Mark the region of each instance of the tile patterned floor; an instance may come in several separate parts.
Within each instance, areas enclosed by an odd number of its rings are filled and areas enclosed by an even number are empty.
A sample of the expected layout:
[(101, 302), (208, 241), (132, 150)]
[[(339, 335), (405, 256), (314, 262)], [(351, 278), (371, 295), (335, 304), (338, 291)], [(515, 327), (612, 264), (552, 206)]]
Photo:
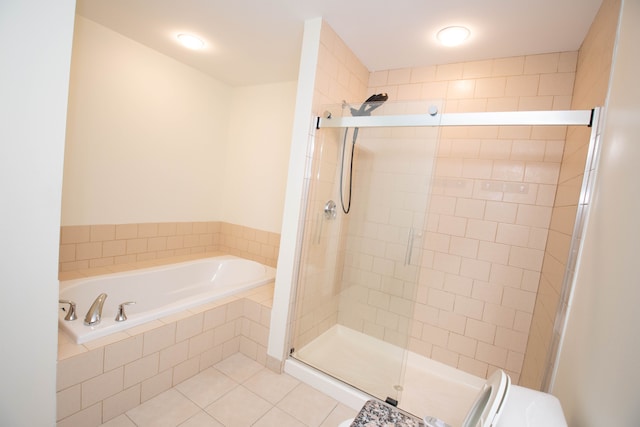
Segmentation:
[(237, 353), (167, 391), (149, 400), (102, 425), (102, 427), (141, 427), (145, 426), (162, 427), (242, 427), (246, 426), (267, 427), (334, 427), (344, 420), (355, 417), (358, 412), (286, 374), (279, 375), (241, 354)]

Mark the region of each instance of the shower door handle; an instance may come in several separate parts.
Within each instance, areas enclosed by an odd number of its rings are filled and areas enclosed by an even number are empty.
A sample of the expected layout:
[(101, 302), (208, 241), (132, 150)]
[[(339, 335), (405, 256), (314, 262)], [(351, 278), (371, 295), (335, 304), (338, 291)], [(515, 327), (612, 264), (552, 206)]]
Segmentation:
[(404, 265), (410, 265), (411, 263), (412, 254), (414, 243), (415, 237), (422, 237), (422, 233), (417, 233), (415, 232), (413, 227), (412, 226), (409, 230), (409, 231), (406, 250), (405, 255)]
[(413, 228), (409, 229), (408, 237), (405, 254), (404, 264), (405, 266), (409, 264), (412, 252), (413, 234)]

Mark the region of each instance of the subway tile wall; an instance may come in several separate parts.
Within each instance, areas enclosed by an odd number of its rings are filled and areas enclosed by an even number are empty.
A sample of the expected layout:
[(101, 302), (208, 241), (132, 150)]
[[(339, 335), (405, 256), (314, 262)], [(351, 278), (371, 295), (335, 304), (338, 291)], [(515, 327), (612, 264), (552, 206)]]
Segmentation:
[[(332, 223), (321, 219), (321, 206), (329, 199), (337, 200), (340, 133), (328, 131), (311, 135), (308, 160), (312, 167), (309, 184), (310, 203), (305, 221), (305, 248), (301, 270), (295, 326), (299, 346), (309, 341), (337, 322), (396, 344), (408, 341), (408, 349), (480, 376), (486, 376), (497, 367), (508, 370), (515, 382), (519, 381), (545, 255), (562, 159), (565, 152), (566, 127), (508, 127), (442, 128), (435, 158), (433, 181), (425, 204), (428, 208), (420, 237), (421, 265), (417, 287), (410, 288), (410, 273), (394, 277), (400, 257), (399, 242), (385, 239), (398, 232), (389, 232), (381, 242), (359, 241), (362, 228), (387, 226), (380, 217), (359, 223), (352, 215)], [(328, 104), (339, 104), (342, 99), (357, 102), (372, 93), (388, 92), (390, 108), (393, 102), (434, 102), (443, 112), (553, 110), (571, 109), (578, 52), (565, 52), (374, 72), (368, 75), (368, 89), (356, 91), (362, 67), (331, 29), (324, 23), (314, 106), (317, 115)], [(361, 170), (375, 160), (361, 147), (355, 151)], [(393, 137), (407, 140), (419, 136), (415, 130), (394, 130)], [(376, 248), (396, 255), (393, 261), (376, 255)], [(411, 317), (407, 315), (414, 294), (418, 300)]]
[[(538, 289), (567, 131), (567, 127), (484, 126), (441, 128), (423, 236), (422, 265), (419, 276), (413, 317), (410, 321), (409, 349), (468, 372), (485, 377), (498, 367), (507, 370), (515, 382), (519, 381)], [(392, 70), (370, 73), (369, 93), (388, 92), (391, 101), (433, 100), (443, 112), (553, 110), (570, 109), (578, 52), (562, 52), (410, 69)], [(369, 300), (386, 301), (380, 294), (370, 293)], [(375, 309), (390, 310), (390, 304)], [(372, 316), (370, 307), (362, 316)]]
[[(567, 301), (561, 301), (563, 283), (578, 204), (591, 129), (582, 127), (571, 127), (568, 132), (560, 171), (558, 189), (552, 213), (548, 242), (544, 257), (542, 273), (526, 352), (521, 380), (521, 384), (531, 388), (538, 389), (546, 386), (545, 372), (550, 372), (553, 367), (555, 354), (560, 337), (560, 331), (555, 327), (556, 313), (561, 303), (566, 309)], [(604, 105), (608, 88), (608, 84), (620, 5), (619, 0), (605, 0), (602, 5), (579, 51), (577, 66), (576, 80), (571, 109), (589, 109)]]
[[(298, 349), (337, 323), (341, 275), (345, 242), (342, 238), (344, 215), (338, 214), (335, 219), (326, 219), (323, 212), (325, 202), (334, 199), (340, 209), (338, 187), (340, 131), (335, 129), (310, 133), (307, 161), (311, 171), (305, 181), (308, 193), (307, 211), (304, 223), (304, 235), (296, 297), (292, 327), (294, 334), (293, 343)], [(369, 73), (345, 44), (327, 24), (323, 22), (320, 39), (319, 56), (314, 90), (313, 111), (319, 116), (327, 109), (337, 116), (340, 112), (342, 101), (346, 99), (360, 99), (364, 97)]]
[(192, 254), (220, 251), (250, 259), (276, 267), (280, 238), (279, 234), (222, 222), (174, 222), (168, 223), (111, 224), (101, 225), (61, 226), (59, 269), (61, 278), (71, 278), (73, 273), (84, 270)]

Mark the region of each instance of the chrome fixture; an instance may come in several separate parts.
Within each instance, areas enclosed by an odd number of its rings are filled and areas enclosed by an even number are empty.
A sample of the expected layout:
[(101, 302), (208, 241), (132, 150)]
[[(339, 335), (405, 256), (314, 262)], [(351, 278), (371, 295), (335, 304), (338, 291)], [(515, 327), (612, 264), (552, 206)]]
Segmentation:
[(414, 247), (414, 243), (415, 237), (421, 238), (422, 237), (422, 233), (418, 232), (415, 231), (413, 227), (412, 226), (409, 230), (407, 243), (405, 255), (404, 265), (410, 265), (411, 263), (413, 247)]
[(134, 301), (130, 301), (119, 304), (117, 314), (115, 318), (115, 321), (120, 322), (127, 320), (127, 317), (124, 308), (125, 305), (132, 305), (137, 303)]
[[(348, 186), (349, 190), (348, 199), (345, 203), (343, 192), (344, 168), (348, 129), (345, 130), (342, 148), (341, 166), (340, 175), (340, 187), (339, 185), (341, 206), (344, 213), (348, 214), (351, 207), (353, 168), (353, 164), (355, 152), (355, 145), (357, 140), (359, 128), (355, 126), (353, 130), (351, 149), (351, 154), (349, 162), (349, 179)], [(381, 93), (370, 96), (358, 109), (354, 108), (350, 108), (351, 115), (354, 117), (367, 117), (371, 116), (371, 112), (382, 105), (388, 98), (388, 93)], [(318, 129), (320, 123), (318, 119)], [(331, 119), (331, 117), (327, 117), (327, 119)]]
[[(60, 299), (59, 302), (61, 304), (69, 304), (69, 309), (64, 319), (66, 321), (72, 321), (76, 319), (77, 319), (76, 310), (76, 305), (74, 301)], [(64, 307), (62, 310), (64, 311)]]
[(89, 309), (85, 317), (84, 324), (90, 326), (94, 326), (100, 323), (102, 314), (103, 305), (107, 297), (107, 293), (101, 293), (95, 300)]
[(330, 220), (332, 219), (336, 219), (337, 213), (336, 209), (337, 205), (336, 204), (333, 200), (330, 200), (325, 204), (324, 209), (324, 214), (325, 218)]

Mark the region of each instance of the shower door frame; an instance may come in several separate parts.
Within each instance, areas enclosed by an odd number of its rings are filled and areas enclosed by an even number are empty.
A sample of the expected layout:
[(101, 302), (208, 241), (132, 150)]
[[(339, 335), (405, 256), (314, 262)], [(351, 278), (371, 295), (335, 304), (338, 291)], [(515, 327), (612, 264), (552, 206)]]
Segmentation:
[[(595, 181), (595, 171), (599, 155), (599, 139), (598, 120), (601, 115), (601, 107), (590, 110), (526, 111), (506, 112), (494, 112), (427, 114), (361, 116), (351, 117), (316, 117), (316, 129), (330, 128), (407, 127), (474, 126), (587, 126), (592, 128), (584, 174), (578, 205), (578, 210), (571, 240), (571, 248), (568, 256), (562, 288), (554, 325), (554, 334), (548, 354), (543, 386), (546, 391), (552, 385), (555, 374), (555, 368), (569, 303), (574, 285), (576, 265), (579, 261), (579, 257), (582, 231), (586, 225), (588, 215), (589, 197)], [(287, 362), (298, 363), (288, 357)], [(296, 371), (301, 367), (293, 367), (291, 372)]]

